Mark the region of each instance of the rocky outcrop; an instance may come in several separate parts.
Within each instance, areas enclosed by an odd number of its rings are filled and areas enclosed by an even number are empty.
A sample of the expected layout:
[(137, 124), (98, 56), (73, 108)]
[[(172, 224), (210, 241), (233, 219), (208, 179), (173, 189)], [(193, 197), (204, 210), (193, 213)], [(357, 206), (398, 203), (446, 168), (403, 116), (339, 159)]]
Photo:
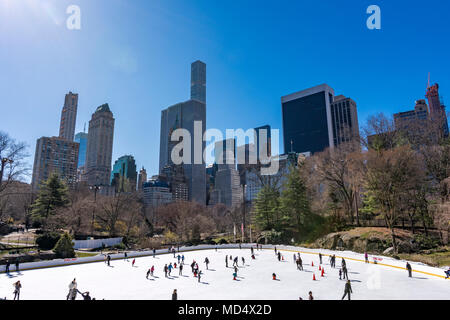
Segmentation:
[[(357, 228), (349, 231), (338, 232), (329, 234), (317, 240), (314, 245), (321, 248), (333, 250), (347, 250), (364, 253), (365, 252), (382, 253), (392, 247), (392, 240), (388, 230), (381, 228)], [(413, 237), (406, 232), (400, 232), (396, 238), (399, 253), (412, 253), (418, 251), (419, 248), (414, 244)]]

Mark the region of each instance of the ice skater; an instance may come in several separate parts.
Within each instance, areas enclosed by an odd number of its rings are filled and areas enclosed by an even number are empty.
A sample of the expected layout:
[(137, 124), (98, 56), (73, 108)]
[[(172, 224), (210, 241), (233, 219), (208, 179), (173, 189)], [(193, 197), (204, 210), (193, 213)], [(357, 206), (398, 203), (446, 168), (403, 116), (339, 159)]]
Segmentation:
[(78, 292), (82, 295), (84, 301), (85, 300), (92, 300), (91, 296), (90, 296), (89, 292), (87, 292), (81, 293), (79, 290)]
[(209, 261), (210, 260), (206, 257), (204, 261), (204, 262), (206, 265), (207, 271), (208, 269)]
[(153, 264), (150, 270), (150, 274), (153, 278), (155, 268), (154, 268)]
[(351, 300), (351, 296), (352, 290), (350, 280), (347, 280), (346, 284), (345, 285), (344, 294), (341, 300), (343, 300), (344, 299), (347, 294), (348, 296), (348, 300)]
[(319, 255), (320, 264), (322, 264), (322, 255), (320, 252)]
[(409, 277), (412, 277), (412, 268), (410, 264), (409, 265), (409, 261), (408, 263), (407, 261), (406, 268), (408, 272)]
[(110, 266), (111, 257), (108, 253), (106, 260), (107, 260), (107, 265)]
[(236, 265), (237, 267), (238, 263), (238, 257), (236, 256), (233, 261), (233, 266), (235, 266)]
[(369, 263), (368, 253), (366, 251), (364, 254), (365, 259), (365, 263)]
[(15, 263), (16, 268), (16, 272), (19, 272), (19, 259), (17, 259)]
[(183, 254), (182, 256), (182, 264), (184, 264), (184, 263), (185, 258)]
[(69, 292), (66, 300), (75, 300), (77, 292), (77, 283), (75, 277), (72, 282), (69, 285)]
[(174, 289), (174, 290), (172, 294), (172, 300), (177, 300), (177, 289)]
[(250, 247), (251, 253), (252, 255), (254, 252), (254, 251), (253, 247)]
[(135, 259), (133, 259), (132, 263), (132, 267), (134, 267), (135, 263)]
[(278, 261), (281, 261), (281, 254), (279, 250), (278, 253)]
[(180, 264), (181, 257), (178, 253), (177, 258), (178, 264)]
[(225, 259), (226, 267), (227, 269), (228, 267), (228, 256), (227, 254)]
[(198, 271), (198, 282), (200, 282), (201, 278), (202, 271), (200, 271), (202, 270)]
[(14, 292), (14, 296), (13, 300), (16, 300), (16, 297), (18, 301), (20, 296), (20, 291), (22, 287), (20, 280), (18, 281), (17, 282), (13, 284), (14, 288), (15, 288), (13, 294)]
[(171, 262), (168, 267), (168, 274), (170, 277), (171, 274), (171, 270), (172, 272), (173, 266)]
[(449, 269), (446, 271), (444, 271), (446, 276), (445, 280), (446, 278), (447, 280), (450, 276), (450, 266)]
[(244, 257), (240, 258), (242, 259), (242, 265), (245, 266), (245, 258)]
[(10, 263), (8, 259), (6, 260), (6, 264), (5, 273), (8, 274), (9, 274), (10, 270)]
[(342, 269), (339, 269), (339, 280), (342, 280)]
[(309, 300), (314, 300), (314, 298), (311, 291), (309, 291)]
[(167, 264), (165, 264), (164, 269), (165, 276), (167, 279), (168, 275), (167, 277), (168, 270), (168, 268)]
[(343, 266), (342, 269), (343, 279), (345, 279), (349, 280), (348, 277), (348, 271), (346, 266)]
[(124, 260), (128, 261), (127, 253), (125, 250), (124, 255)]
[(155, 248), (152, 249), (153, 253), (153, 258), (155, 258), (156, 251)]
[(179, 275), (182, 275), (183, 266), (182, 263), (179, 267)]
[(298, 270), (303, 271), (302, 259), (299, 257), (298, 256), (297, 263), (297, 268)]
[(151, 272), (151, 268), (150, 270), (149, 268), (146, 274), (146, 278), (147, 280)]

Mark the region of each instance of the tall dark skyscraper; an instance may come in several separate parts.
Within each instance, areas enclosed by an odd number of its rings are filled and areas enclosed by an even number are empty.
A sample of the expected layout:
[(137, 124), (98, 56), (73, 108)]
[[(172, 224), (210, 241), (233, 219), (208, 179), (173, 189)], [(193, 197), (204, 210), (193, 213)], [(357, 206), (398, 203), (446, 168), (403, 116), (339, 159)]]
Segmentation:
[(311, 153), (323, 151), (326, 147), (333, 146), (333, 141), (331, 111), (331, 106), (334, 96), (334, 90), (326, 84), (323, 84), (318, 86), (285, 96), (281, 97), (282, 109), (283, 137), (284, 147), (284, 152), (287, 153), (292, 151), (300, 153), (305, 152), (311, 152)]
[(198, 60), (191, 64), (191, 99), (200, 101), (206, 104), (206, 64)]
[(309, 152), (313, 153), (322, 151), (328, 147), (332, 148), (344, 142), (354, 141), (359, 147), (359, 130), (356, 103), (350, 98), (340, 95), (335, 97), (333, 89), (325, 84), (318, 86), (285, 96), (281, 98), (282, 106), (284, 153), (293, 152), (302, 153)]
[[(162, 175), (164, 167), (173, 165), (171, 154), (174, 147), (181, 142), (171, 140), (172, 133), (177, 129), (185, 129), (191, 134), (191, 159), (190, 163), (183, 163), (183, 171), (188, 185), (189, 193), (189, 200), (204, 204), (206, 203), (206, 180), (205, 163), (203, 157), (203, 153), (206, 145), (202, 138), (198, 145), (194, 138), (198, 135), (202, 137), (206, 130), (206, 73), (206, 65), (200, 61), (195, 61), (191, 67), (191, 100), (176, 104), (166, 109), (161, 112), (160, 152), (159, 170)], [(198, 134), (194, 134), (195, 121), (200, 124)]]
[(59, 137), (70, 141), (74, 141), (75, 129), (76, 120), (77, 112), (78, 98), (78, 94), (70, 92), (65, 95), (65, 102), (62, 111), (61, 116)]

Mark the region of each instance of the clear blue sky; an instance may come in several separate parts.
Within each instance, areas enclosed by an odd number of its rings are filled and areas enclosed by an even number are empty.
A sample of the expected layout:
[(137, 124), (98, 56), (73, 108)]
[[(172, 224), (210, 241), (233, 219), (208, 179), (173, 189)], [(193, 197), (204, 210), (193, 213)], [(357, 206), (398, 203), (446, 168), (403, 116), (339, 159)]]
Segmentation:
[[(440, 84), (442, 95), (450, 102), (450, 66), (449, 57), (450, 3), (445, 0), (412, 1), (374, 0), (334, 1), (232, 0), (226, 1), (198, 0), (0, 0), (0, 130), (8, 132), (12, 137), (28, 143), (32, 165), (36, 138), (57, 135), (64, 96), (68, 91), (79, 93), (77, 132), (81, 131), (97, 106), (108, 102), (116, 120), (113, 159), (126, 154), (134, 155), (138, 166), (146, 166), (149, 176), (158, 172), (160, 113), (162, 109), (189, 98), (190, 63), (198, 59), (207, 63), (207, 128), (251, 128), (266, 124), (281, 129), (281, 96), (323, 83), (329, 84), (337, 93), (352, 97), (357, 102), (360, 125), (364, 123), (368, 115), (380, 112), (391, 113), (412, 109), (414, 100), (424, 98), (428, 71), (433, 81)], [(66, 9), (71, 3), (81, 7), (81, 31), (71, 31), (66, 28)], [(381, 30), (368, 30), (366, 26), (366, 8), (373, 3), (381, 7)]]

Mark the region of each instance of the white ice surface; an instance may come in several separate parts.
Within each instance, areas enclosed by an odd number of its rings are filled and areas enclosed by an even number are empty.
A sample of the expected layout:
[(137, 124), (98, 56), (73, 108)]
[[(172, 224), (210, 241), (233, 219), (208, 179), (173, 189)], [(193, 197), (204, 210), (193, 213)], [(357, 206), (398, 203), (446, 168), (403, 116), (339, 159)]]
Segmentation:
[[(22, 284), (21, 299), (64, 300), (68, 292), (68, 285), (75, 277), (80, 291), (89, 291), (95, 299), (118, 300), (150, 300), (171, 299), (172, 289), (177, 289), (179, 299), (206, 300), (222, 299), (229, 300), (251, 299), (284, 300), (296, 300), (300, 297), (307, 300), (308, 292), (312, 291), (315, 299), (341, 299), (345, 284), (345, 280), (339, 280), (338, 271), (342, 259), (336, 258), (336, 269), (331, 269), (327, 256), (323, 256), (325, 277), (321, 277), (318, 269), (319, 259), (316, 254), (319, 250), (301, 249), (304, 271), (298, 271), (293, 261), (294, 252), (282, 251), (285, 260), (281, 262), (277, 260), (273, 249), (255, 250), (256, 260), (250, 258), (250, 249), (220, 249), (218, 250), (203, 250), (185, 253), (185, 264), (182, 276), (178, 276), (178, 269), (173, 269), (171, 278), (165, 278), (163, 268), (165, 264), (176, 262), (172, 254), (136, 258), (135, 267), (131, 265), (132, 257), (128, 260), (112, 260), (110, 268), (103, 262), (25, 271), (19, 273), (12, 271), (10, 275), (0, 274), (0, 298), (13, 299), (13, 283), (20, 279)], [(406, 270), (345, 259), (348, 269), (353, 291), (352, 299), (450, 299), (450, 281), (423, 273), (413, 272), (413, 278), (408, 278)], [(225, 255), (239, 256), (238, 281), (233, 281), (231, 263), (225, 268)], [(443, 270), (412, 262), (413, 269), (442, 276)], [(195, 258), (203, 274), (200, 284), (192, 275), (190, 265)], [(405, 262), (383, 257), (379, 262), (404, 267)], [(340, 252), (335, 255), (364, 260), (363, 256), (352, 252)], [(156, 278), (146, 279), (146, 272), (154, 264)], [(209, 271), (203, 262), (206, 256), (210, 259)], [(272, 275), (275, 271), (279, 281), (272, 280)], [(242, 266), (241, 255), (246, 259), (246, 266)], [(320, 250), (324, 254), (329, 254), (333, 251)], [(317, 280), (313, 281), (313, 272)], [(313, 260), (314, 267), (310, 266)]]

